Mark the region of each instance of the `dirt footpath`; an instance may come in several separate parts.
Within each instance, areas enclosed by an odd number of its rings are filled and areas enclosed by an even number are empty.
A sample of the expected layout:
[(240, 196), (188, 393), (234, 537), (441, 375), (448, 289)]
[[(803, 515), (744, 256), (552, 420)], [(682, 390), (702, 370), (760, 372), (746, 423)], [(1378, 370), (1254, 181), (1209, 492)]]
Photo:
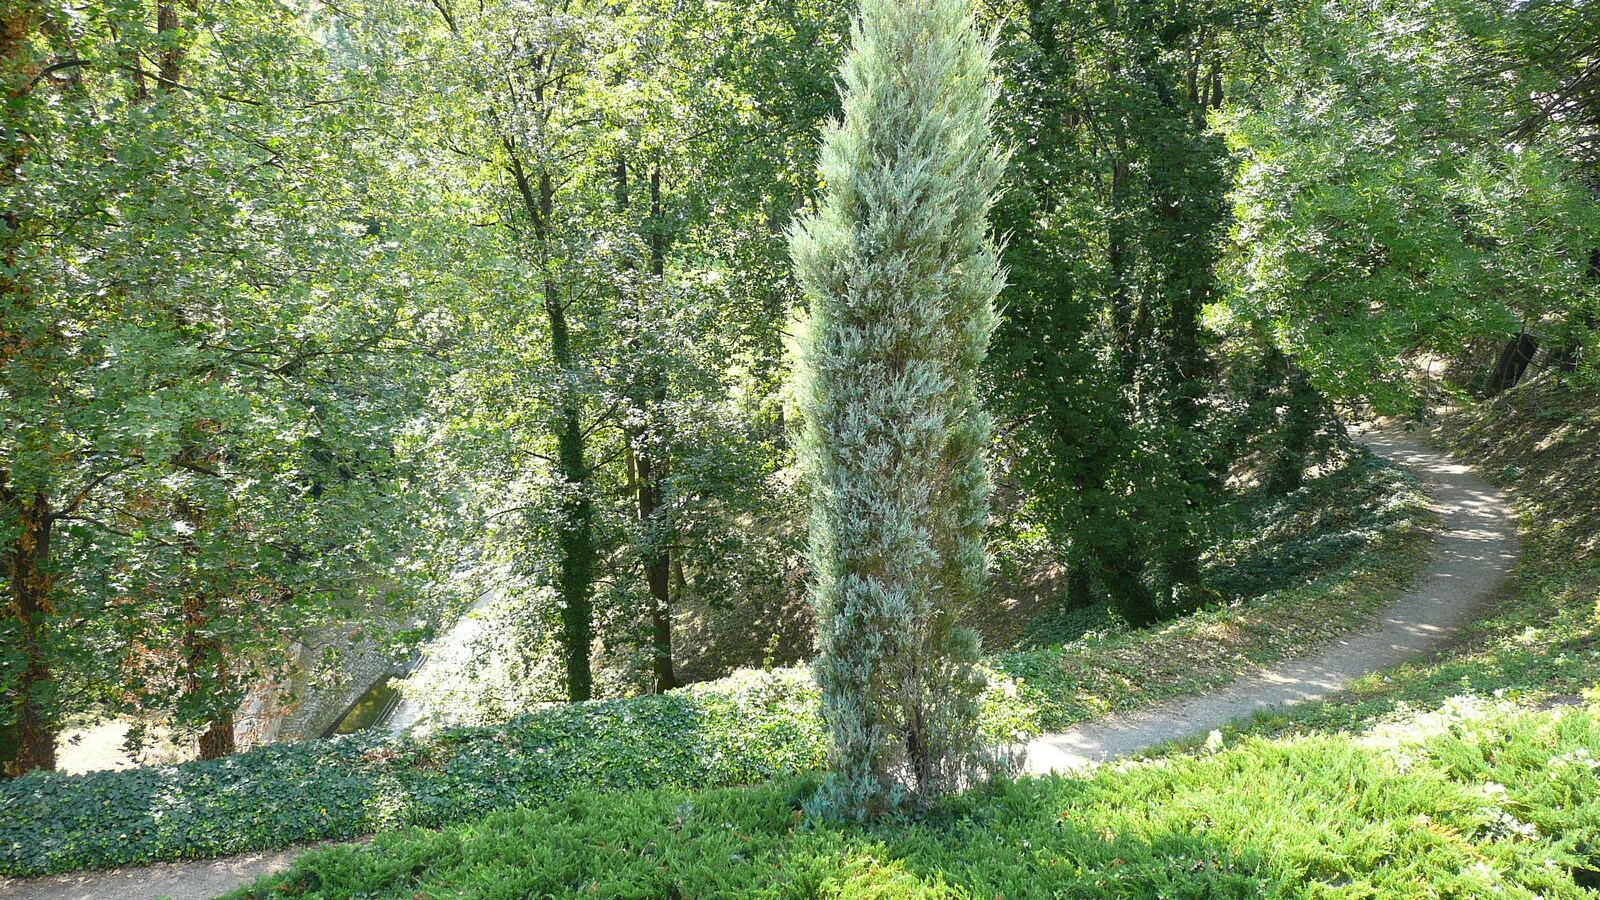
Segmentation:
[(1392, 666), (1445, 644), (1479, 613), (1494, 594), (1517, 557), (1516, 519), (1498, 490), (1414, 437), (1395, 430), (1380, 430), (1360, 437), (1377, 454), (1402, 465), (1422, 482), (1440, 520), (1441, 533), (1432, 550), (1430, 566), (1415, 590), (1380, 615), (1371, 627), (1351, 635), (1310, 657), (1287, 661), (1261, 673), (1241, 679), (1217, 693), (1174, 701), (1136, 713), (1085, 723), (1066, 732), (1042, 736), (1027, 745), (1026, 770), (1032, 773), (1065, 772), (1128, 755), (1167, 741), (1199, 735), (1253, 713), (1322, 698), (1366, 674)]
[(0, 898), (7, 900), (184, 900), (209, 900), (250, 882), (260, 876), (286, 870), (298, 856), (310, 848), (302, 846), (282, 850), (250, 853), (215, 860), (170, 862), (144, 867), (72, 873), (27, 880), (0, 879)]

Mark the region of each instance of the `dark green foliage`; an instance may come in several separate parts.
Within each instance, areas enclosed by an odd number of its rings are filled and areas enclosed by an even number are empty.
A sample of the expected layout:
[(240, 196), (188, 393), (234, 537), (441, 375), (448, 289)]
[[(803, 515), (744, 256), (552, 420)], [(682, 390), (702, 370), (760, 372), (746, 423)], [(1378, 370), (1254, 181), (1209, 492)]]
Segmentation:
[(1047, 610), (1030, 622), (1020, 644), (1024, 647), (1039, 647), (1060, 646), (1074, 642), (1093, 632), (1110, 632), (1125, 627), (1125, 623), (1109, 603), (1097, 603), (1086, 607), (1062, 611), (1062, 607)]
[(814, 788), (807, 780), (747, 790), (575, 797), (563, 804), (496, 814), (479, 823), (438, 833), (415, 831), (381, 837), (371, 846), (310, 853), (293, 870), (231, 895), (233, 899), (292, 897), (321, 900), (524, 897), (992, 898), (1511, 897), (1579, 898), (1579, 880), (1600, 861), (1593, 848), (1600, 839), (1600, 782), (1592, 752), (1600, 743), (1600, 722), (1592, 711), (1526, 715), (1468, 703), (1446, 713), (1392, 725), (1380, 742), (1337, 735), (1278, 742), (1251, 740), (1222, 751), (1106, 769), (1084, 779), (1028, 779), (945, 799), (923, 815), (863, 829), (817, 826), (798, 816), (798, 801)]
[(805, 771), (821, 764), (822, 735), (815, 718), (815, 693), (802, 672), (734, 678), (715, 686), (629, 700), (573, 704), (526, 715), (498, 728), (454, 728), (427, 742), (364, 735), (325, 741), (272, 745), (227, 759), (75, 776), (36, 772), (0, 785), (0, 874), (21, 875), (213, 856), (308, 841), (348, 838), (402, 825), (440, 826), (511, 806), (546, 803), (578, 791), (741, 784)]
[[(1407, 527), (1416, 515), (1414, 487), (1394, 465), (1362, 453), (1329, 474), (1307, 480), (1303, 486), (1285, 496), (1260, 488), (1233, 498), (1226, 515), (1235, 524), (1202, 560), (1206, 581), (1222, 598), (1242, 603), (1316, 580), (1345, 566), (1371, 547), (1375, 537)], [(1099, 603), (1065, 612), (1061, 607), (1045, 610), (1028, 625), (1021, 643), (1023, 647), (1063, 646), (1093, 632), (1114, 633), (1127, 626), (1111, 604)]]
[(1240, 518), (1235, 537), (1220, 544), (1206, 560), (1209, 582), (1230, 597), (1251, 597), (1311, 580), (1347, 562), (1376, 536), (1402, 524), (1413, 512), (1402, 502), (1409, 488), (1407, 477), (1394, 465), (1363, 453), (1330, 474), (1311, 480), (1285, 496), (1264, 487), (1243, 497), (1236, 515)]
[(996, 407), (1011, 419), (1011, 474), (1034, 498), (1038, 515), (1065, 552), (1080, 605), (1087, 595), (1106, 596), (1128, 620), (1145, 626), (1180, 614), (1213, 594), (1203, 583), (1198, 557), (1215, 530), (1219, 491), (1211, 339), (1201, 328), (1200, 313), (1217, 295), (1216, 272), (1229, 183), (1224, 145), (1206, 130), (1206, 113), (1221, 103), (1226, 40), (1248, 26), (1249, 4), (1033, 4), (1025, 22), (1013, 21), (1001, 49), (1007, 83), (1001, 127), (1018, 150), (1007, 191), (995, 210), (996, 225), (1010, 235), (1005, 262), (1012, 273), (991, 361)]

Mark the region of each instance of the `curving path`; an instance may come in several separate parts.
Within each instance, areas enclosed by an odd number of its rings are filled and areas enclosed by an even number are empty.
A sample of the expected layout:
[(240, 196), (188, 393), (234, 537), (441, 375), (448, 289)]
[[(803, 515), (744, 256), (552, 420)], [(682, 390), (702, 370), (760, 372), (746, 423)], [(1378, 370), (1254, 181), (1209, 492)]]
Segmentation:
[[(1035, 773), (1070, 771), (1135, 752), (1166, 741), (1193, 736), (1255, 712), (1323, 697), (1359, 676), (1403, 661), (1444, 644), (1478, 613), (1493, 594), (1516, 557), (1515, 519), (1500, 494), (1485, 482), (1409, 435), (1382, 429), (1360, 438), (1380, 455), (1400, 463), (1420, 479), (1434, 502), (1442, 527), (1428, 571), (1414, 591), (1383, 613), (1369, 629), (1354, 634), (1313, 657), (1285, 662), (1211, 695), (1176, 701), (1134, 714), (1085, 724), (1067, 732), (1043, 736), (1027, 745), (1026, 769)], [(0, 880), (0, 900), (208, 900), (263, 875), (287, 868), (303, 847), (216, 860), (168, 863), (150, 867), (79, 873), (27, 880)]]
[(1416, 588), (1387, 610), (1368, 628), (1345, 637), (1314, 656), (1285, 661), (1212, 694), (1173, 701), (1135, 713), (1083, 724), (1066, 732), (1042, 736), (1026, 746), (1025, 769), (1031, 773), (1069, 772), (1128, 755), (1164, 742), (1196, 736), (1253, 713), (1322, 698), (1370, 672), (1390, 667), (1444, 644), (1477, 615), (1494, 594), (1517, 556), (1516, 519), (1498, 491), (1460, 465), (1401, 431), (1383, 429), (1359, 437), (1377, 454), (1402, 465), (1422, 482), (1440, 520), (1441, 532), (1433, 548), (1430, 566)]

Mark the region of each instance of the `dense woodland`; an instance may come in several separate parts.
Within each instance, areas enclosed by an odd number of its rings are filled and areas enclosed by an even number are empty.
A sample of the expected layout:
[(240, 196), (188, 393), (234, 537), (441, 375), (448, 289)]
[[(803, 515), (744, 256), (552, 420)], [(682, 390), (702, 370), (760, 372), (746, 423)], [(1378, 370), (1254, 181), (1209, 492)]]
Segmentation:
[[(0, 341), (1, 758), (7, 776), (51, 767), (66, 723), (117, 715), (176, 728), (208, 760), (235, 752), (235, 716), (247, 694), (285, 673), (292, 645), (329, 630), (408, 653), (487, 589), (507, 598), (497, 629), (529, 704), (664, 692), (680, 684), (683, 609), (790, 609), (817, 587), (824, 654), (851, 634), (830, 624), (828, 536), (850, 530), (849, 506), (824, 476), (850, 422), (828, 392), (849, 389), (849, 347), (828, 343), (830, 285), (851, 286), (850, 249), (826, 232), (873, 196), (846, 174), (877, 159), (868, 122), (897, 121), (899, 148), (927, 137), (880, 95), (869, 53), (840, 75), (858, 5), (844, 0), (448, 0), (57, 2), (6, 0), (0, 10), (0, 78), (5, 96)], [(1102, 608), (1138, 628), (1233, 599), (1206, 559), (1235, 528), (1240, 491), (1286, 495), (1345, 446), (1343, 423), (1369, 414), (1420, 416), (1448, 390), (1492, 396), (1537, 371), (1592, 398), (1600, 380), (1600, 7), (1577, 0), (1219, 0), (986, 0), (949, 66), (970, 80), (938, 101), (968, 117), (962, 164), (928, 169), (947, 181), (881, 240), (921, 241), (920, 219), (955, 222), (939, 253), (966, 261), (973, 345), (937, 344), (970, 365), (950, 392), (959, 415), (925, 428), (951, 437), (915, 471), (942, 471), (960, 444), (967, 486), (995, 502), (946, 497), (948, 558), (946, 610), (917, 645), (972, 661), (979, 651), (957, 624), (1024, 567), (1054, 569), (1062, 611)], [(961, 707), (976, 694), (954, 669), (915, 683)], [(858, 676), (822, 666), (824, 693)], [(862, 491), (896, 491), (908, 467)], [(959, 23), (963, 3), (924, 4)]]

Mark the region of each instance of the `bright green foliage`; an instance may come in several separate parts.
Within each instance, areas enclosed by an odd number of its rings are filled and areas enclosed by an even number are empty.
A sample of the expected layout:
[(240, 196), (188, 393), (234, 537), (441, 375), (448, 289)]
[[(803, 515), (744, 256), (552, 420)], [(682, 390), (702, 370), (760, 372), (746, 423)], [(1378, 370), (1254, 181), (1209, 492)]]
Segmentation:
[(1517, 116), (1530, 94), (1549, 87), (1527, 56), (1544, 50), (1515, 45), (1519, 22), (1557, 4), (1532, 3), (1506, 14), (1501, 4), (1441, 0), (1425, 3), (1330, 3), (1310, 3), (1271, 32), (1270, 73), (1258, 95), (1244, 98), (1226, 128), (1240, 161), (1230, 305), (1238, 314), (1265, 325), (1317, 388), (1340, 399), (1365, 399), (1388, 411), (1414, 409), (1417, 394), (1409, 358), (1421, 353), (1453, 357), (1472, 342), (1502, 341), (1526, 325), (1541, 331), (1556, 347), (1591, 339), (1594, 311), (1591, 251), (1600, 241), (1600, 219), (1559, 129), (1516, 134), (1526, 123)]
[(136, 713), (216, 737), (207, 753), (232, 747), (231, 715), (246, 691), (284, 670), (290, 642), (321, 623), (405, 607), (431, 541), (419, 527), (440, 491), (424, 488), (408, 435), (427, 414), (422, 376), (435, 374), (425, 357), (440, 335), (428, 307), (430, 272), (418, 260), (407, 224), (381, 224), (407, 205), (390, 195), (393, 174), (373, 153), (358, 73), (337, 71), (310, 32), (309, 9), (244, 3), (154, 6), (21, 2), (1, 10), (5, 35), (6, 220), (0, 234), (0, 553), (8, 600), (0, 634), (0, 762), (9, 773), (52, 764), (54, 735), (64, 717), (91, 708)]
[(501, 591), (515, 611), (500, 646), (515, 648), (504, 668), (556, 675), (521, 679), (519, 703), (627, 694), (659, 686), (641, 676), (671, 648), (672, 607), (736, 596), (783, 599), (785, 565), (794, 554), (793, 489), (773, 475), (789, 462), (781, 416), (781, 333), (798, 292), (785, 271), (783, 225), (805, 191), (799, 160), (814, 157), (812, 125), (828, 111), (827, 82), (786, 83), (787, 66), (827, 71), (836, 45), (828, 15), (805, 4), (702, 5), (643, 0), (629, 3), (371, 4), (376, 23), (352, 17), (351, 31), (392, 109), (405, 111), (404, 152), (428, 160), (426, 184), (440, 191), (440, 238), (459, 259), (453, 304), (462, 325), (450, 353), (455, 376), (439, 390), (449, 413), (437, 449), (470, 498), (465, 514), (479, 529), (480, 566), (465, 580)]
[(991, 424), (978, 403), (977, 375), (995, 319), (992, 302), (1003, 282), (986, 218), (1004, 163), (989, 134), (995, 91), (989, 77), (991, 45), (978, 31), (966, 0), (865, 0), (843, 68), (844, 116), (825, 133), (820, 169), (826, 187), (817, 212), (791, 234), (796, 271), (811, 306), (798, 390), (806, 430), (802, 452), (812, 486), (812, 575), (821, 657), (816, 667), (831, 736), (830, 779), (819, 805), (833, 814), (872, 819), (890, 809), (906, 789), (925, 799), (966, 783), (976, 767), (977, 639), (954, 624), (956, 610), (982, 596), (987, 569), (984, 529), (990, 491), (985, 452)]
[(1600, 743), (1600, 721), (1592, 710), (1530, 714), (1466, 702), (1434, 715), (1398, 722), (1365, 739), (1338, 735), (1283, 741), (1248, 740), (1218, 751), (1103, 769), (1088, 778), (1025, 779), (943, 800), (922, 818), (878, 829), (819, 826), (800, 820), (795, 807), (812, 785), (802, 781), (750, 790), (584, 797), (541, 809), (511, 811), (441, 833), (415, 831), (378, 838), (372, 846), (312, 852), (289, 872), (268, 877), (231, 897), (321, 900), (522, 897), (577, 897), (994, 898), (1412, 898), (1497, 897), (1578, 900), (1600, 861), (1600, 775), (1592, 749)]

